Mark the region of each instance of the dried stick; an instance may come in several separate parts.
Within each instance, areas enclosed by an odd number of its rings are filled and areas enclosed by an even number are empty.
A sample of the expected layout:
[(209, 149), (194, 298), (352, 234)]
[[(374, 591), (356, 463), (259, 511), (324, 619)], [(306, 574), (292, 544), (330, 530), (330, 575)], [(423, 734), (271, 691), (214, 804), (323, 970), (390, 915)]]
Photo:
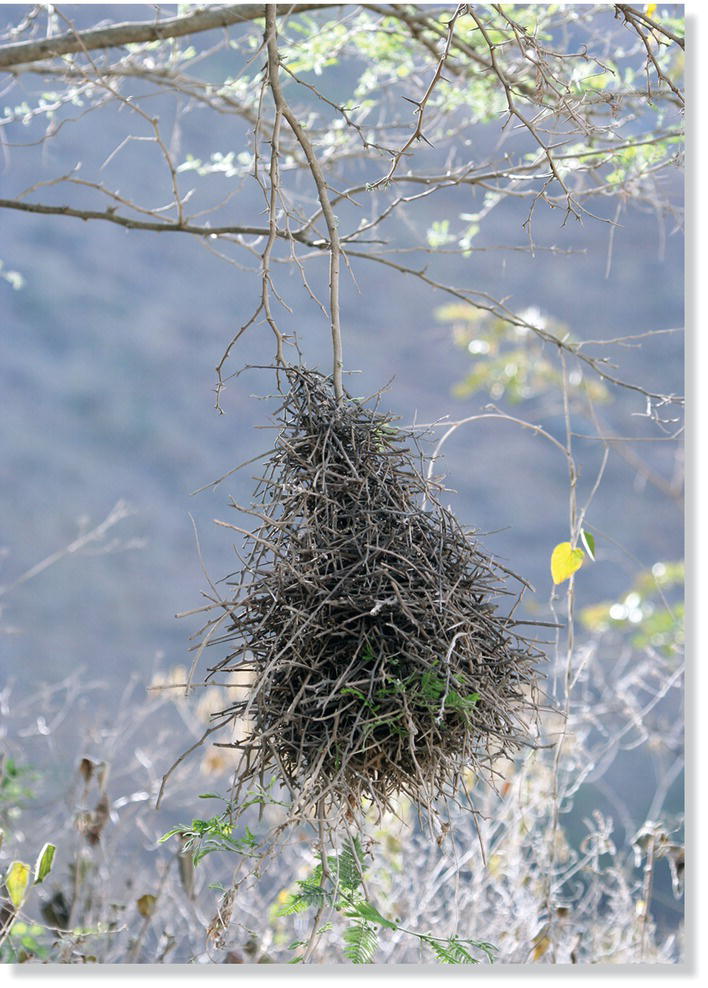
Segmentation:
[(303, 151), (316, 186), (329, 237), (330, 269), (329, 274), (331, 331), (333, 355), (333, 381), (335, 394), (338, 400), (343, 398), (342, 375), (343, 364), (340, 319), (339, 290), (341, 250), (337, 221), (329, 198), (326, 181), (313, 147), (304, 129), (284, 98), (279, 78), (280, 60), (277, 43), (276, 8), (274, 4), (266, 4), (266, 31), (265, 36), (267, 49), (269, 81), (277, 114), (282, 114), (296, 138)]

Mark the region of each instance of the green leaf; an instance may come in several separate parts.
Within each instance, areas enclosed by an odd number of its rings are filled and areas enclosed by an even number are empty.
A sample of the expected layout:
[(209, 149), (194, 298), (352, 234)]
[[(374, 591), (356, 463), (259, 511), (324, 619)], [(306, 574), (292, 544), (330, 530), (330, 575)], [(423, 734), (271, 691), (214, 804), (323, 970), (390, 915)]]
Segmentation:
[(289, 899), (278, 908), (276, 915), (285, 916), (303, 912), (314, 906), (320, 907), (328, 901), (327, 891), (318, 884), (306, 880), (298, 882), (298, 892), (290, 895)]
[(553, 582), (557, 585), (565, 581), (582, 566), (584, 560), (585, 554), (582, 549), (572, 547), (570, 542), (562, 542), (554, 548), (551, 558), (551, 571)]
[(330, 868), (338, 874), (339, 883), (343, 888), (351, 890), (359, 888), (363, 871), (364, 853), (359, 840), (356, 836), (352, 841), (347, 842), (338, 856), (329, 859)]
[(370, 903), (364, 901), (355, 904), (351, 910), (344, 914), (351, 918), (360, 917), (365, 920), (393, 930), (399, 929), (397, 924), (387, 919), (378, 912)]
[(30, 865), (21, 861), (13, 861), (10, 865), (5, 877), (5, 884), (11, 901), (16, 910), (19, 910), (26, 896), (30, 875)]
[(354, 964), (363, 964), (372, 963), (378, 944), (378, 938), (375, 928), (370, 926), (366, 922), (348, 927), (343, 934), (344, 946), (344, 953)]
[(163, 843), (172, 837), (178, 834), (182, 834), (186, 829), (183, 827), (177, 827), (172, 829), (160, 837), (158, 840), (159, 843)]
[(56, 850), (56, 846), (51, 843), (45, 843), (36, 860), (34, 871), (34, 884), (39, 884), (44, 880), (51, 870)]
[(589, 532), (583, 529), (581, 531), (581, 539), (589, 558), (593, 563), (595, 560), (595, 540), (593, 535)]

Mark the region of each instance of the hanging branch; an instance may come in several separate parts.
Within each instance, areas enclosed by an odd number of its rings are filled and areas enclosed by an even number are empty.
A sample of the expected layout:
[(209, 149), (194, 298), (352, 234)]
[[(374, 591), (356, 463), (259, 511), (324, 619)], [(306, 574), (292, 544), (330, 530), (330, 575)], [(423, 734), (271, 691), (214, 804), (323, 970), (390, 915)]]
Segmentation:
[(339, 304), (339, 288), (341, 249), (337, 221), (328, 194), (326, 181), (313, 147), (306, 133), (284, 98), (279, 78), (280, 60), (277, 44), (276, 7), (272, 3), (265, 6), (266, 14), (266, 28), (265, 37), (268, 61), (268, 76), (277, 115), (283, 116), (301, 147), (316, 186), (329, 237), (330, 268), (329, 273), (329, 301), (333, 357), (333, 382), (335, 394), (338, 400), (343, 398), (342, 375), (343, 364)]

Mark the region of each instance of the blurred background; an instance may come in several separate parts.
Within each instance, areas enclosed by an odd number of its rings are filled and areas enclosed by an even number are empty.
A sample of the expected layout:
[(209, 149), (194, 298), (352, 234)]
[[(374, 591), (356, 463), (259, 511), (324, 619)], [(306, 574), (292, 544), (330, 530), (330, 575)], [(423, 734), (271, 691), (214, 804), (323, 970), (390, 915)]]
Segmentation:
[[(127, 231), (107, 224), (2, 211), (0, 256), (11, 280), (1, 280), (0, 375), (3, 415), (1, 547), (4, 633), (0, 638), (0, 682), (26, 758), (40, 769), (52, 766), (52, 791), (65, 790), (79, 758), (130, 724), (117, 713), (132, 696), (141, 698), (154, 678), (189, 665), (198, 618), (174, 615), (200, 606), (206, 583), (201, 562), (215, 582), (238, 568), (229, 532), (212, 524), (215, 517), (230, 520), (229, 495), (247, 504), (254, 484), (251, 466), (197, 495), (191, 494), (269, 447), (273, 381), (270, 371), (251, 370), (230, 381), (221, 399), (224, 415), (214, 409), (215, 368), (227, 343), (257, 302), (255, 277), (221, 261), (190, 237)], [(475, 241), (474, 254), (437, 259), (448, 283), (474, 286), (568, 330), (578, 339), (606, 339), (683, 326), (683, 234), (649, 211), (624, 209), (610, 245), (610, 226), (587, 219), (581, 224), (539, 209), (533, 230), (539, 250), (489, 248), (527, 246), (523, 212), (513, 200), (500, 204)], [(413, 279), (361, 262), (341, 280), (346, 387), (359, 396), (389, 385), (381, 401), (406, 423), (465, 418), (482, 410), (490, 395), (464, 387), (478, 360), (463, 318), (443, 309), (451, 301)], [(463, 523), (478, 530), (486, 548), (534, 585), (525, 602), (530, 614), (545, 614), (552, 589), (548, 561), (553, 546), (568, 537), (566, 464), (561, 456), (530, 432), (493, 420), (464, 425), (446, 443), (441, 467), (452, 490), (447, 497)], [(597, 559), (576, 582), (579, 608), (623, 598), (642, 571), (683, 559), (683, 524), (675, 444), (653, 440), (642, 394), (614, 389), (601, 414), (616, 435), (634, 437), (633, 458), (614, 449), (587, 521), (597, 542)], [(9, 197), (38, 181), (101, 164), (122, 139), (119, 110), (78, 117), (46, 143), (37, 143), (42, 125), (15, 130), (0, 169), (0, 196)], [(674, 332), (610, 351), (622, 378), (665, 393), (683, 390), (682, 334)], [(330, 354), (328, 326), (293, 274), (280, 277), (307, 362), (328, 372)], [(134, 148), (110, 163), (111, 182), (151, 203), (163, 195), (165, 175), (157, 156)], [(180, 142), (185, 153), (246, 147), (246, 127), (233, 118), (217, 133), (208, 115), (193, 113), (180, 118)], [(608, 784), (622, 790), (629, 808), (626, 829), (643, 820), (655, 794), (655, 778), (640, 771), (630, 751), (616, 760)], [(159, 721), (131, 725), (143, 744), (158, 733), (177, 756), (191, 730), (168, 704)], [(105, 521), (118, 501), (129, 508), (100, 542), (90, 540), (34, 576), (31, 569)], [(272, 347), (263, 327), (240, 340), (229, 369), (270, 361)], [(77, 24), (145, 17), (143, 5), (72, 8)], [(601, 443), (576, 441), (581, 501), (593, 484), (602, 453)], [(43, 726), (42, 718), (64, 691), (73, 697), (62, 719)], [(429, 228), (440, 216), (434, 197), (418, 207), (416, 221)], [(471, 209), (473, 192), (457, 189), (446, 200), (447, 211)], [(260, 215), (259, 189), (244, 182), (240, 195), (249, 213)], [(324, 257), (308, 269), (316, 290), (327, 284)], [(497, 400), (514, 414), (532, 414), (506, 394)], [(667, 872), (664, 891), (667, 925), (674, 921)], [(152, 104), (166, 118), (174, 110), (164, 96)], [(681, 802), (680, 775), (668, 805), (678, 811)], [(193, 809), (171, 803), (166, 822)], [(229, 178), (217, 175), (208, 179), (225, 194)], [(49, 189), (45, 200), (63, 203), (67, 195)], [(14, 20), (13, 7), (3, 7), (2, 22)], [(38, 78), (24, 77), (23, 86), (40, 87)], [(679, 178), (672, 193), (680, 201)]]

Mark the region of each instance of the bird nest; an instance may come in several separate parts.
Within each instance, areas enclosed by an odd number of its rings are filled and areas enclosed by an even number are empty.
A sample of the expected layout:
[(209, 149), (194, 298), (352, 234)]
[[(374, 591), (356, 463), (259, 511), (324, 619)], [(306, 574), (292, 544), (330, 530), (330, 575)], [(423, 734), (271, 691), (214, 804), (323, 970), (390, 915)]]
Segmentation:
[[(393, 426), (392, 416), (347, 395), (338, 402), (327, 377), (298, 367), (287, 371), (289, 389), (276, 416), (279, 431), (250, 508), (240, 508), (258, 521), (254, 531), (244, 529), (246, 548), (235, 597), (226, 603), (230, 630), (218, 640), (228, 642), (232, 652), (209, 672), (249, 673), (249, 692), (214, 716), (241, 728), (231, 744), (242, 752), (236, 783), (241, 794), (256, 780), (273, 776), (290, 788), (294, 817), (327, 807), (327, 816), (356, 813), (367, 801), (387, 810), (401, 793), (431, 811), (473, 776), (491, 776), (496, 761), (531, 743), (526, 721), (535, 708), (535, 666), (541, 652), (517, 633), (513, 612), (524, 586), (509, 590), (510, 572), (491, 559), (438, 498), (442, 487), (429, 478), (414, 432)], [(506, 616), (498, 612), (496, 600), (507, 598)]]

